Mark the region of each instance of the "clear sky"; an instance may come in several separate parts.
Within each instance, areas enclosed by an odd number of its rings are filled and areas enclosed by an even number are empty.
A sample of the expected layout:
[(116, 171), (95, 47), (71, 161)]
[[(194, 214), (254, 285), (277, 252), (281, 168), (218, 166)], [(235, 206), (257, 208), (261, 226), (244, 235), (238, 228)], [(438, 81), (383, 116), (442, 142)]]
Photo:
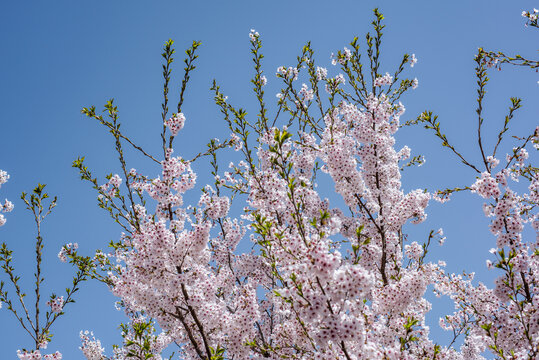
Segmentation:
[[(114, 96), (126, 132), (150, 151), (159, 149), (161, 89), (161, 46), (169, 37), (176, 41), (178, 56), (194, 40), (202, 41), (198, 66), (192, 77), (184, 109), (188, 121), (177, 142), (176, 152), (188, 159), (201, 150), (210, 138), (229, 136), (209, 89), (213, 78), (217, 79), (231, 103), (255, 111), (249, 80), (252, 75), (248, 33), (254, 27), (262, 36), (268, 100), (272, 102), (281, 84), (273, 76), (278, 65), (292, 66), (303, 45), (310, 39), (320, 65), (325, 64), (334, 76), (338, 70), (330, 65), (330, 54), (346, 46), (356, 34), (362, 40), (370, 25), (373, 7), (379, 7), (386, 19), (381, 72), (392, 72), (404, 52), (415, 53), (419, 61), (413, 69), (406, 69), (406, 76), (419, 79), (419, 87), (402, 99), (407, 111), (402, 120), (412, 119), (427, 108), (437, 113), (449, 139), (474, 161), (479, 160), (476, 139), (474, 56), (478, 47), (537, 58), (538, 29), (526, 28), (520, 11), (539, 7), (538, 2), (489, 0), (431, 1), (323, 1), (180, 1), (74, 1), (62, 0), (54, 1), (3, 1), (0, 14), (0, 168), (11, 175), (10, 181), (0, 189), (0, 199), (8, 198), (16, 204), (0, 231), (0, 240), (14, 250), (14, 263), (31, 298), (35, 236), (32, 220), (19, 198), (21, 191), (30, 191), (38, 182), (47, 184), (48, 193), (59, 196), (57, 208), (44, 225), (46, 291), (60, 292), (69, 285), (72, 268), (55, 257), (63, 243), (78, 242), (82, 253), (90, 254), (120, 236), (120, 229), (96, 204), (95, 194), (70, 165), (77, 156), (86, 156), (88, 166), (99, 176), (118, 171), (111, 137), (102, 127), (79, 114), (82, 107), (94, 104), (99, 107)], [(433, 247), (430, 259), (444, 259), (452, 272), (475, 271), (478, 278), (490, 285), (494, 274), (486, 271), (485, 262), (495, 241), (488, 231), (478, 197), (459, 195), (443, 206), (431, 202), (428, 222), (412, 230), (418, 241), (425, 239), (429, 230), (443, 227), (447, 238), (444, 247)], [(108, 350), (121, 339), (116, 328), (124, 318), (114, 307), (114, 298), (102, 284), (90, 282), (85, 285), (52, 330), (55, 335), (48, 351), (61, 350), (66, 360), (82, 358), (78, 331), (91, 329)], [(501, 127), (510, 96), (522, 97), (524, 106), (515, 117), (513, 135), (526, 136), (538, 122), (539, 73), (507, 67), (501, 72), (491, 71), (485, 112), (488, 145)], [(405, 188), (437, 188), (471, 185), (476, 177), (423, 128), (403, 129), (398, 135), (398, 144), (411, 146), (413, 155), (424, 154), (428, 162), (421, 168), (408, 170), (403, 179)], [(5, 308), (0, 311), (0, 359), (15, 359), (15, 350), (33, 344)], [(441, 300), (442, 311), (432, 311), (432, 333), (443, 345), (449, 335), (437, 329), (438, 316), (453, 309)], [(181, 72), (180, 59), (173, 66), (171, 100), (174, 104)], [(204, 160), (194, 168), (199, 171), (198, 189), (207, 182)], [(144, 164), (135, 159), (131, 166), (144, 169)], [(508, 144), (500, 150), (506, 151), (512, 147)], [(156, 170), (147, 167), (149, 176)]]

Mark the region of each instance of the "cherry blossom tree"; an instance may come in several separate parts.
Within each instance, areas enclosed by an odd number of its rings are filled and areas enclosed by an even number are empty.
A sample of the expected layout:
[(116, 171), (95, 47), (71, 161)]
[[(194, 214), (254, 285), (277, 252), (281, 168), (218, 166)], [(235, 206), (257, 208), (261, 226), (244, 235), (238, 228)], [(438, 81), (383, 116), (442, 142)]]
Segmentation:
[[(169, 110), (169, 85), (175, 53), (172, 40), (165, 43), (163, 54), (162, 155), (148, 153), (121, 129), (118, 109), (111, 100), (106, 103), (103, 116), (93, 105), (81, 111), (107, 129), (113, 137), (122, 173), (108, 175), (104, 184), (88, 169), (82, 157), (73, 162), (83, 180), (89, 182), (98, 194), (98, 204), (124, 229), (118, 241), (110, 243), (110, 251), (98, 251), (91, 257), (80, 255), (73, 244), (65, 245), (58, 256), (87, 276), (105, 283), (116, 296), (130, 321), (122, 326), (123, 343), (107, 357), (101, 343), (88, 331), (81, 332), (81, 351), (87, 359), (162, 359), (165, 348), (175, 348), (180, 359), (480, 359), (488, 353), (499, 359), (534, 359), (539, 356), (538, 243), (522, 236), (526, 225), (538, 231), (539, 174), (527, 151), (539, 147), (539, 127), (530, 130), (505, 157), (496, 153), (522, 100), (514, 98), (492, 151), (487, 149), (482, 138), (483, 106), (488, 68), (511, 64), (535, 67), (536, 62), (480, 49), (475, 59), (478, 89), (477, 130), (481, 164), (472, 162), (446, 137), (436, 116), (426, 110), (413, 121), (399, 122), (406, 109), (400, 101), (403, 94), (418, 87), (418, 80), (403, 76), (417, 61), (415, 54), (404, 54), (398, 67), (390, 73), (383, 70), (380, 55), (384, 26), (382, 14), (374, 9), (373, 33), (367, 34), (365, 53), (358, 38), (332, 56), (332, 68), (319, 67), (309, 42), (303, 48), (294, 65), (278, 67), (275, 76), (282, 85), (274, 107), (266, 102), (265, 87), (269, 80), (262, 67), (262, 40), (254, 29), (248, 34), (255, 71), (251, 81), (259, 109), (254, 117), (230, 102), (216, 81), (210, 90), (231, 133), (226, 141), (210, 140), (207, 150), (188, 160), (174, 153), (175, 139), (191, 115), (182, 111), (187, 86), (196, 63), (199, 41), (186, 50), (185, 66), (177, 107)], [(445, 270), (445, 263), (426, 256), (430, 246), (444, 239), (442, 230), (431, 230), (423, 240), (408, 236), (409, 228), (425, 220), (429, 201), (445, 202), (455, 191), (483, 197), (485, 216), (492, 218), (490, 229), (495, 238), (487, 266), (498, 271), (494, 290), (473, 279), (473, 274), (454, 274)], [(422, 156), (413, 156), (410, 147), (395, 148), (395, 135), (403, 126), (423, 125), (478, 176), (465, 186), (431, 192), (421, 189), (405, 192), (400, 181), (408, 166), (422, 165)], [(426, 316), (434, 305), (425, 298), (427, 290), (454, 300), (456, 312), (440, 319), (440, 326), (449, 331), (449, 345), (443, 346), (432, 340)], [(207, 156), (210, 160), (214, 182), (204, 186), (197, 204), (184, 204), (185, 194), (199, 186), (192, 164)], [(143, 172), (129, 167), (123, 147), (132, 147), (154, 167)], [(222, 154), (234, 151), (233, 160), (223, 172)], [(319, 179), (331, 179), (333, 193), (324, 193)], [(523, 13), (532, 27), (537, 25), (537, 11)], [(61, 298), (52, 297), (51, 311), (62, 310)], [(527, 184), (525, 193), (516, 192), (516, 181)], [(39, 358), (26, 351), (20, 359)], [(248, 252), (240, 243), (252, 243)]]

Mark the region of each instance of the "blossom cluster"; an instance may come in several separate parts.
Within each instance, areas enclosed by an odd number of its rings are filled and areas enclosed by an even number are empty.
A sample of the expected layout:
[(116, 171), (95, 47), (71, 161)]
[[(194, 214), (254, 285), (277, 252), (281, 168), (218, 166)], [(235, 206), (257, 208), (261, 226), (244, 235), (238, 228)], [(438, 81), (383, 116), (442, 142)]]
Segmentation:
[(183, 113), (177, 113), (179, 114), (174, 114), (172, 117), (165, 121), (165, 125), (170, 131), (172, 135), (172, 136), (176, 136), (183, 127), (186, 119)]
[(72, 254), (74, 251), (78, 249), (78, 243), (68, 243), (63, 246), (57, 256), (61, 262), (67, 262), (67, 256)]
[(95, 339), (92, 332), (86, 331), (80, 331), (80, 336), (82, 343), (80, 348), (83, 354), (87, 360), (102, 360), (103, 358), (104, 349), (101, 345), (100, 341)]
[(259, 34), (255, 29), (251, 29), (249, 35), (250, 40), (253, 42), (254, 42), (259, 38)]
[(115, 196), (118, 192), (120, 186), (122, 182), (122, 180), (117, 174), (113, 174), (110, 178), (108, 182), (100, 187), (101, 191), (106, 194), (109, 198)]
[(386, 74), (375, 79), (374, 86), (381, 87), (379, 86), (390, 85), (393, 83), (393, 77), (388, 73), (386, 73)]
[(522, 11), (522, 17), (529, 19), (530, 22), (533, 23), (537, 24), (538, 17), (539, 13), (539, 10), (534, 8), (533, 11)]
[[(62, 354), (58, 351), (52, 354), (41, 354), (40, 350), (25, 351), (18, 350), (17, 355), (20, 360), (61, 360), (62, 358)], [(101, 358), (98, 359), (101, 360)]]
[(279, 77), (294, 81), (298, 79), (298, 69), (294, 67), (290, 67), (286, 68), (282, 66), (277, 69), (276, 74)]
[(416, 54), (412, 54), (412, 56), (411, 56), (409, 61), (410, 63), (410, 67), (414, 67), (414, 66), (417, 62), (418, 61), (415, 55)]
[(326, 68), (318, 67), (316, 69), (316, 79), (319, 81), (326, 79), (327, 77), (328, 72)]
[(302, 87), (299, 93), (300, 96), (304, 105), (306, 105), (309, 101), (313, 100), (314, 96), (314, 92), (313, 90), (308, 88), (306, 84), (302, 84)]
[[(6, 222), (6, 220), (3, 214), (1, 214), (2, 212), (6, 213), (12, 211), (14, 207), (13, 203), (6, 199), (2, 205), (0, 202), (0, 226), (3, 226)], [(2, 170), (0, 170), (0, 187), (8, 181), (10, 177), (8, 173)]]
[(47, 302), (46, 305), (51, 307), (51, 311), (54, 312), (58, 313), (62, 312), (62, 311), (64, 304), (64, 300), (63, 296), (59, 297), (56, 297)]

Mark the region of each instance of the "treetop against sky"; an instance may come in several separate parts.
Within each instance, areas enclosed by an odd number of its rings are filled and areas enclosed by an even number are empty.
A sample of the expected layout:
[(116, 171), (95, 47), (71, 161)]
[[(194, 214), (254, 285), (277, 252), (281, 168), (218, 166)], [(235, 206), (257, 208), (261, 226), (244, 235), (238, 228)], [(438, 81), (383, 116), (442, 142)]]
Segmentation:
[(55, 4), (8, 4), (1, 23), (4, 52), (2, 59), (3, 146), (0, 182), (3, 200), (0, 207), (2, 275), (0, 353), (21, 358), (124, 358), (129, 352), (187, 359), (300, 358), (507, 358), (529, 359), (537, 357), (537, 215), (537, 112), (533, 102), (539, 90), (535, 57), (537, 13), (531, 2), (415, 3), (298, 2), (293, 4), (183, 3), (169, 1), (156, 4), (131, 3)]

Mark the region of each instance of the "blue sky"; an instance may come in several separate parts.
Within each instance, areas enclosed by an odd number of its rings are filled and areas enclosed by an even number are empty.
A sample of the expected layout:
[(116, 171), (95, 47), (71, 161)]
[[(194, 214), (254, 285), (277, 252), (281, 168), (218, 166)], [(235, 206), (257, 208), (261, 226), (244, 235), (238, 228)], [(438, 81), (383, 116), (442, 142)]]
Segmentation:
[[(86, 156), (88, 166), (99, 176), (118, 171), (111, 137), (105, 130), (79, 113), (83, 106), (95, 105), (99, 107), (114, 96), (126, 132), (148, 150), (159, 150), (161, 89), (161, 45), (169, 38), (175, 39), (178, 56), (173, 68), (171, 97), (173, 105), (181, 73), (179, 55), (194, 40), (202, 41), (198, 66), (192, 77), (184, 108), (188, 123), (177, 140), (176, 152), (188, 159), (203, 149), (206, 142), (212, 137), (224, 138), (229, 134), (209, 91), (212, 79), (216, 78), (231, 103), (256, 111), (249, 81), (252, 74), (248, 32), (253, 27), (262, 35), (265, 72), (268, 77), (267, 98), (270, 103), (281, 86), (273, 76), (278, 65), (292, 66), (303, 45), (310, 39), (319, 64), (327, 66), (334, 76), (338, 71), (330, 65), (329, 55), (347, 45), (356, 34), (362, 40), (369, 29), (373, 7), (379, 7), (386, 19), (381, 72), (393, 71), (404, 52), (415, 53), (419, 61), (413, 69), (406, 69), (406, 76), (419, 79), (419, 87), (402, 99), (407, 111), (402, 120), (413, 119), (427, 108), (438, 114), (448, 138), (472, 160), (479, 160), (476, 139), (474, 56), (478, 47), (535, 58), (538, 30), (525, 28), (521, 11), (539, 7), (537, 2), (527, 1), (325, 1), (108, 1), (98, 0), (89, 2), (51, 1), (4, 2), (0, 14), (0, 122), (0, 168), (11, 175), (10, 181), (0, 189), (0, 199), (8, 198), (15, 203), (15, 210), (7, 215), (8, 223), (0, 229), (0, 242), (6, 242), (15, 253), (14, 260), (30, 298), (33, 263), (34, 230), (31, 216), (19, 199), (21, 191), (30, 191), (38, 182), (47, 184), (48, 193), (59, 196), (57, 208), (44, 225), (46, 290), (59, 292), (70, 284), (71, 267), (58, 261), (56, 255), (64, 242), (79, 242), (81, 251), (89, 254), (119, 236), (120, 230), (96, 204), (95, 195), (87, 184), (81, 182), (70, 163), (79, 156)], [(433, 247), (431, 259), (444, 259), (450, 271), (475, 271), (481, 279), (490, 285), (494, 274), (485, 270), (488, 249), (494, 246), (478, 197), (459, 195), (445, 205), (430, 204), (428, 222), (411, 231), (422, 241), (431, 229), (444, 228), (447, 238), (445, 247)], [(121, 339), (116, 329), (124, 316), (113, 308), (115, 299), (103, 285), (89, 281), (53, 328), (55, 336), (48, 350), (60, 350), (66, 359), (80, 359), (78, 331), (92, 329), (108, 350)], [(538, 73), (507, 67), (501, 72), (492, 71), (485, 104), (487, 145), (502, 126), (510, 96), (523, 97), (523, 106), (514, 120), (513, 134), (524, 136), (537, 125)], [(428, 160), (424, 167), (408, 170), (403, 179), (405, 189), (424, 188), (432, 189), (473, 184), (475, 174), (460, 164), (431, 134), (421, 128), (405, 129), (398, 134), (398, 144), (411, 146), (413, 155), (424, 154)], [(16, 349), (32, 345), (30, 340), (4, 308), (0, 312), (0, 358), (14, 358)], [(441, 312), (433, 312), (433, 334), (444, 345), (444, 334), (435, 327)], [(207, 182), (204, 161), (194, 167), (199, 170), (199, 189)], [(151, 169), (135, 157), (131, 167)], [(442, 299), (442, 308), (452, 311)], [(510, 142), (501, 151), (510, 150)]]

